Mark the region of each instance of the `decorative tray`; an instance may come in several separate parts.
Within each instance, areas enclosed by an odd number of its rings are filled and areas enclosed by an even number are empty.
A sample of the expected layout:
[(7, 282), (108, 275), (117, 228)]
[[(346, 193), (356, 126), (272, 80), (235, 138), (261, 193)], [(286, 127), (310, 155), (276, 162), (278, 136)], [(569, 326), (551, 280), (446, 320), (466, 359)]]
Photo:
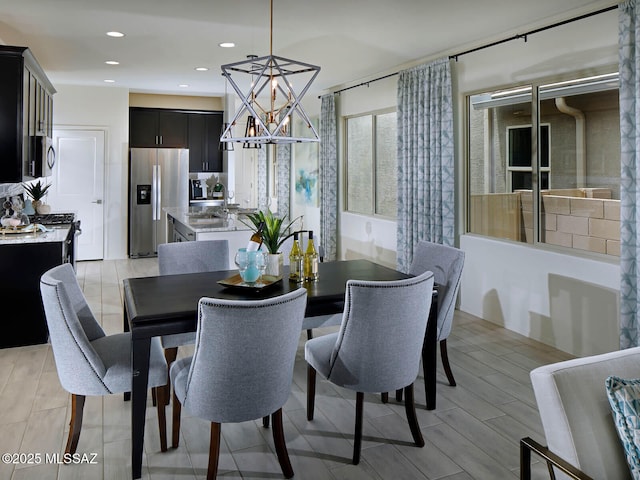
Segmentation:
[(15, 234), (34, 233), (42, 231), (42, 232), (51, 231), (42, 225), (38, 224), (31, 224), (27, 225), (21, 225), (14, 227), (0, 227), (0, 234), (4, 235), (5, 234)]
[(254, 290), (261, 290), (274, 284), (282, 280), (282, 276), (277, 276), (263, 275), (260, 281), (250, 285), (244, 282), (241, 277), (239, 273), (225, 279), (219, 280), (217, 283), (223, 286), (227, 287), (247, 289)]

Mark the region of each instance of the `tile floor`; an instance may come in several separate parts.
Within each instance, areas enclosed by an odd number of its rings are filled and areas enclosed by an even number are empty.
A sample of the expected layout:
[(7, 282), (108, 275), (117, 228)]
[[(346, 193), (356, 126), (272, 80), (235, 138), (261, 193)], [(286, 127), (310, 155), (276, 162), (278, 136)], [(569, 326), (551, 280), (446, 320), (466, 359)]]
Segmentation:
[[(402, 403), (382, 404), (378, 395), (365, 395), (364, 441), (361, 464), (351, 466), (355, 394), (318, 379), (315, 421), (307, 422), (305, 408), (306, 370), (302, 349), (306, 336), (301, 334), (291, 396), (284, 408), (285, 435), (296, 478), (307, 480), (376, 480), (435, 479), (458, 480), (476, 479), (497, 480), (519, 477), (519, 439), (524, 436), (545, 441), (527, 373), (536, 366), (566, 359), (569, 355), (467, 314), (456, 312), (454, 328), (448, 342), (450, 359), (458, 387), (449, 387), (440, 367), (436, 411), (426, 411), (422, 376), (418, 379), (416, 394), (419, 421), (427, 445), (421, 449), (413, 446)], [(0, 453), (20, 453), (30, 463), (12, 464), (0, 463), (0, 479), (130, 479), (130, 404), (119, 395), (88, 398), (78, 450), (96, 463), (58, 465), (53, 455), (64, 451), (70, 412), (69, 396), (59, 385), (50, 346), (41, 345), (0, 350)], [(200, 479), (206, 476), (209, 440), (209, 424), (183, 411), (180, 448), (160, 453), (155, 408), (148, 408), (143, 479)], [(107, 333), (114, 333), (122, 330), (122, 302), (121, 287), (123, 278), (157, 274), (156, 258), (118, 261), (79, 262), (77, 272), (86, 297)], [(258, 421), (224, 425), (219, 468), (219, 477), (250, 479), (283, 478), (273, 448), (271, 432)], [(536, 479), (547, 478), (545, 465), (536, 461), (533, 470)]]

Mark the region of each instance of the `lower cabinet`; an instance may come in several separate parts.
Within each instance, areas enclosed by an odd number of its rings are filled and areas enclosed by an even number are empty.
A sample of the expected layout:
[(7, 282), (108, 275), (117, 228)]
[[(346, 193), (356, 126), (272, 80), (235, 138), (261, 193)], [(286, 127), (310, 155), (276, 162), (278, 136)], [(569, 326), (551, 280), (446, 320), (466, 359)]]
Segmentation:
[(66, 259), (66, 249), (65, 242), (53, 242), (51, 243), (29, 243), (0, 246), (0, 288), (2, 292), (2, 297), (10, 307), (6, 309), (2, 317), (2, 335), (0, 335), (0, 348), (48, 343), (48, 331), (40, 291), (40, 278), (47, 270), (63, 263)]

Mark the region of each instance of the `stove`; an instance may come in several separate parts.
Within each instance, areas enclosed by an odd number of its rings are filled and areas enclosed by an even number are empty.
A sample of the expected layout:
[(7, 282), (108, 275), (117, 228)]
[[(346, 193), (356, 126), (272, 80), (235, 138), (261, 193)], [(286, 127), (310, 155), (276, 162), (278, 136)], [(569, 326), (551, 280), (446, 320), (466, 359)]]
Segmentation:
[(69, 224), (74, 223), (75, 219), (75, 213), (49, 213), (51, 214), (39, 215), (41, 214), (30, 215), (29, 219), (31, 223), (38, 223), (46, 226), (57, 225)]

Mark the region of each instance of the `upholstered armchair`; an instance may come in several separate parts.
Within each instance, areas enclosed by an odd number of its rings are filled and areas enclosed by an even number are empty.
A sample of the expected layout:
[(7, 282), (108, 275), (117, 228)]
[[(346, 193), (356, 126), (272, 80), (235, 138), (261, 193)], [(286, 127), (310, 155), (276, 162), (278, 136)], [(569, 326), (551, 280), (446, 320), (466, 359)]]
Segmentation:
[(630, 471), (625, 455), (625, 451), (617, 431), (605, 384), (607, 377), (614, 376), (629, 379), (640, 379), (640, 347), (565, 361), (536, 368), (530, 374), (547, 445), (528, 437), (521, 440), (521, 480), (531, 479), (531, 451), (540, 456), (547, 462), (549, 471), (555, 473), (557, 479), (573, 478), (582, 480), (595, 479), (614, 479), (618, 480), (631, 478)]
[(353, 453), (353, 464), (359, 464), (362, 436), (364, 393), (377, 393), (403, 389), (405, 396), (405, 410), (415, 445), (422, 447), (424, 443), (416, 416), (413, 392), (413, 384), (418, 374), (423, 343), (432, 296), (434, 280), (432, 272), (425, 272), (418, 276), (396, 281), (364, 281), (348, 280), (346, 289), (345, 307), (339, 331), (309, 340), (305, 344), (305, 358), (308, 364), (307, 397), (307, 419), (314, 420), (316, 371), (335, 385), (356, 391), (355, 439)]
[(170, 370), (171, 381), (174, 387), (172, 445), (177, 448), (179, 441), (180, 419), (182, 405), (193, 415), (211, 421), (211, 438), (207, 479), (216, 479), (220, 446), (221, 424), (242, 422), (271, 416), (275, 448), (284, 477), (291, 478), (293, 474), (285, 443), (282, 419), (282, 407), (290, 396), (294, 363), (306, 306), (306, 289), (301, 288), (281, 296), (262, 300), (242, 301), (202, 298), (198, 306), (198, 323), (194, 356), (175, 361)]
[[(54, 358), (59, 379), (64, 389), (71, 393), (72, 405), (70, 428), (65, 453), (72, 454), (76, 452), (82, 425), (85, 396), (100, 396), (130, 391), (132, 378), (131, 353), (131, 340), (130, 333), (120, 333), (107, 336), (95, 318), (78, 283), (74, 269), (68, 262), (46, 272), (41, 276), (40, 287)], [(151, 343), (149, 371), (149, 387), (163, 386), (167, 381), (167, 367), (159, 340), (155, 337)], [(162, 449), (166, 451), (166, 421), (164, 415), (164, 404), (159, 394), (158, 409), (158, 419)]]

